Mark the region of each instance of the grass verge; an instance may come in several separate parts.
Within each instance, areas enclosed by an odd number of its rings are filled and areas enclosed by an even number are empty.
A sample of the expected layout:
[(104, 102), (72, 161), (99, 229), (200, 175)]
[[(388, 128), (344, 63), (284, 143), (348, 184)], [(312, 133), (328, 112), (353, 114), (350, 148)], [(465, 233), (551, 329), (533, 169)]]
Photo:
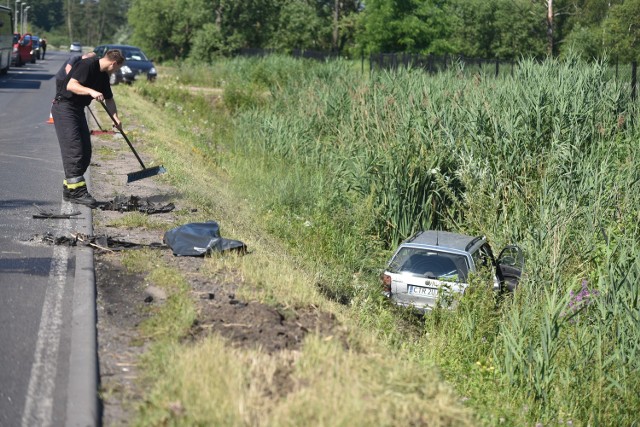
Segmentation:
[[(167, 301), (141, 329), (151, 344), (142, 364), (143, 387), (147, 392), (139, 406), (135, 425), (257, 425), (270, 426), (311, 424), (316, 425), (473, 425), (471, 414), (442, 380), (434, 367), (381, 340), (376, 325), (363, 322), (358, 312), (325, 297), (321, 291), (323, 283), (338, 275), (319, 260), (312, 262), (289, 245), (295, 236), (308, 228), (303, 219), (293, 217), (294, 231), (284, 238), (269, 233), (269, 221), (283, 221), (274, 209), (264, 208), (269, 197), (258, 197), (252, 192), (265, 190), (264, 186), (248, 187), (240, 171), (249, 169), (250, 162), (237, 169), (229, 169), (229, 158), (222, 167), (209, 148), (219, 146), (218, 156), (230, 156), (220, 141), (231, 134), (230, 121), (224, 112), (203, 119), (194, 111), (180, 111), (175, 105), (152, 103), (127, 87), (115, 88), (121, 116), (144, 125), (145, 129), (136, 135), (136, 144), (145, 155), (164, 165), (170, 173), (157, 178), (170, 184), (192, 204), (198, 207), (198, 213), (184, 215), (193, 221), (214, 219), (221, 224), (222, 234), (244, 241), (252, 251), (247, 257), (215, 257), (202, 260), (201, 272), (212, 276), (224, 269), (236, 270), (242, 281), (240, 293), (243, 299), (297, 309), (308, 307), (333, 314), (341, 325), (341, 337), (321, 337), (311, 330), (300, 350), (269, 353), (256, 349), (233, 348), (223, 337), (215, 335), (197, 341), (185, 340), (189, 328), (198, 315), (188, 294), (189, 280), (178, 271), (164, 267), (154, 251), (139, 251), (125, 255), (124, 262), (131, 271), (146, 273), (148, 281), (164, 289), (169, 295)], [(134, 217), (122, 221), (122, 226), (150, 225)], [(344, 281), (357, 282), (359, 277), (349, 277)]]

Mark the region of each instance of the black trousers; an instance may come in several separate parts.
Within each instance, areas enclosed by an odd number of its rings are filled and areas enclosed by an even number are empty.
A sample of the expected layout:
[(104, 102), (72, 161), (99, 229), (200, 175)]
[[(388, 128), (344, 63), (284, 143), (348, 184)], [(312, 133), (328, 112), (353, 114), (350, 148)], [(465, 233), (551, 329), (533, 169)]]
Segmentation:
[(90, 133), (85, 114), (85, 107), (76, 105), (70, 102), (54, 100), (51, 112), (54, 120), (54, 124), (61, 152), (65, 177), (67, 179), (82, 177), (90, 165), (92, 150)]

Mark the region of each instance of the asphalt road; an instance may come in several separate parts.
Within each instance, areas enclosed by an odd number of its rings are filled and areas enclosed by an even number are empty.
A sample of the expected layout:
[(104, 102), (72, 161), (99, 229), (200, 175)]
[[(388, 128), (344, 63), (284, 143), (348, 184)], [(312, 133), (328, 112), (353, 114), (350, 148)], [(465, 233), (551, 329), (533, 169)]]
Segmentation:
[[(8, 74), (0, 77), (0, 426), (46, 426), (93, 425), (96, 418), (95, 344), (95, 314), (93, 267), (90, 251), (66, 246), (49, 246), (31, 239), (49, 232), (56, 236), (68, 236), (74, 232), (90, 232), (91, 210), (62, 201), (62, 164), (54, 126), (46, 123), (55, 89), (55, 74), (69, 54), (65, 52), (47, 52), (47, 60), (19, 67), (11, 67)], [(35, 219), (31, 216), (38, 211), (35, 206), (54, 213), (82, 212), (79, 219)], [(89, 407), (78, 411), (77, 402)]]

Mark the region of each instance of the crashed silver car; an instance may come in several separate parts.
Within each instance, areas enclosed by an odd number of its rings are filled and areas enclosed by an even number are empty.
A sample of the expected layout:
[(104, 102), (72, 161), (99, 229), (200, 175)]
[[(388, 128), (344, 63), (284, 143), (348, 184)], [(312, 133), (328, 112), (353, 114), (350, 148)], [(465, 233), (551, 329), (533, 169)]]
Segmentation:
[(521, 276), (524, 263), (523, 253), (519, 247), (512, 245), (505, 247), (496, 260), (485, 236), (474, 237), (443, 231), (431, 230), (417, 232), (410, 238), (402, 242), (390, 260), (381, 276), (384, 294), (396, 304), (402, 306), (411, 306), (423, 312), (431, 310), (436, 306), (439, 297), (463, 293), (468, 286), (469, 276), (485, 267), (492, 268), (495, 291), (513, 291), (517, 286)]

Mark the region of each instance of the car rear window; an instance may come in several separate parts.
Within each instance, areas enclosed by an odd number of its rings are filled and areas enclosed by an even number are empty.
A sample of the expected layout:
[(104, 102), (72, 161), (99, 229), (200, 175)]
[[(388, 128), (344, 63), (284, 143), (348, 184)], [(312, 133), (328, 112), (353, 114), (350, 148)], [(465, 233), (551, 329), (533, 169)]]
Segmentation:
[(466, 282), (469, 269), (466, 257), (462, 255), (451, 253), (420, 248), (402, 247), (389, 264), (388, 269), (391, 273), (407, 273), (428, 278)]

